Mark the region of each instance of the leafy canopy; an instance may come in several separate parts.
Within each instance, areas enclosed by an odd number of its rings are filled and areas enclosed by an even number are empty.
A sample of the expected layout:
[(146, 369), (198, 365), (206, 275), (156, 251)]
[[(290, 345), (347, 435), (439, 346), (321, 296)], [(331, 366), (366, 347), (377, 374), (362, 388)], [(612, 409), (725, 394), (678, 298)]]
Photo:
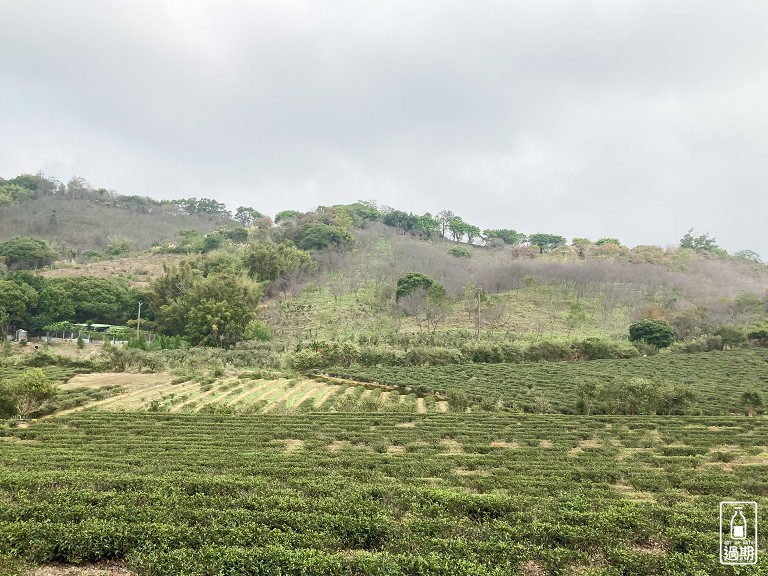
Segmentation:
[(18, 416), (25, 419), (40, 408), (44, 402), (54, 397), (56, 393), (56, 388), (48, 379), (41, 368), (32, 368), (26, 370), (6, 384), (4, 394)]
[(441, 284), (434, 282), (436, 281), (424, 274), (415, 272), (408, 273), (397, 281), (396, 300), (399, 300), (404, 297), (419, 289), (429, 291), (433, 285), (439, 285), (444, 295), (445, 291)]
[(488, 240), (496, 238), (500, 239), (504, 244), (514, 246), (518, 245), (526, 241), (526, 235), (520, 232), (518, 232), (512, 229), (487, 229), (482, 232)]
[(663, 320), (643, 319), (630, 325), (629, 330), (629, 340), (633, 342), (638, 341), (643, 341), (659, 348), (665, 348), (671, 345), (675, 338), (675, 333), (673, 327)]
[(539, 247), (540, 253), (547, 252), (558, 246), (566, 244), (566, 239), (563, 237), (558, 235), (545, 233), (535, 233), (528, 236), (528, 241), (531, 245)]
[(11, 269), (31, 269), (46, 266), (50, 264), (56, 260), (56, 254), (44, 240), (35, 237), (17, 236), (6, 242), (0, 243), (0, 256), (4, 257), (7, 265)]
[(146, 296), (155, 317), (155, 325), (159, 333), (170, 336), (180, 336), (193, 345), (219, 346), (230, 347), (247, 337), (249, 325), (257, 318), (257, 306), (262, 293), (262, 285), (230, 272), (216, 273), (206, 276), (186, 262), (182, 262), (177, 266), (166, 266), (164, 274), (152, 282)]
[(707, 234), (695, 235), (694, 229), (692, 227), (683, 237), (680, 242), (680, 247), (685, 248), (692, 249), (697, 252), (702, 253), (706, 253), (726, 256), (727, 252), (716, 244), (716, 239), (711, 237)]
[(316, 268), (316, 264), (310, 253), (284, 243), (278, 244), (271, 241), (259, 244), (251, 244), (243, 258), (243, 264), (250, 277), (263, 281), (273, 281), (295, 271), (309, 271)]

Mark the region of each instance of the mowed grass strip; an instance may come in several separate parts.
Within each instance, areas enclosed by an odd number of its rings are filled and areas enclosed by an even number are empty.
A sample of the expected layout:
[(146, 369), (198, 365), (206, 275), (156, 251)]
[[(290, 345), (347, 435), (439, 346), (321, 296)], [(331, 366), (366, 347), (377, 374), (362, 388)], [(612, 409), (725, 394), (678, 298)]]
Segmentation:
[(121, 385), (125, 391), (121, 393), (102, 400), (98, 400), (78, 407), (59, 412), (59, 414), (66, 414), (77, 411), (94, 408), (105, 409), (123, 408), (132, 404), (136, 398), (142, 398), (148, 395), (155, 397), (162, 395), (162, 391), (172, 387), (170, 375), (164, 373), (150, 374), (115, 373), (103, 373), (99, 374), (86, 374), (76, 376), (60, 387), (65, 390), (83, 386), (92, 388), (96, 388), (111, 385)]

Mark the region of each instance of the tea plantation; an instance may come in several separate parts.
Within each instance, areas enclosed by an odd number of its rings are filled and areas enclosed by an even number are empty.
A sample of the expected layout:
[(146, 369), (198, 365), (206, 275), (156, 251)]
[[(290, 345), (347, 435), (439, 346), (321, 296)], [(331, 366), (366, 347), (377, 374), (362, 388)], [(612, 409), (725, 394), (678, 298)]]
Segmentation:
[(442, 366), (400, 367), (337, 368), (329, 371), (331, 375), (366, 382), (373, 382), (441, 394), (460, 392), (476, 400), (531, 412), (539, 411), (536, 406), (544, 403), (550, 412), (575, 413), (578, 399), (577, 387), (581, 383), (625, 382), (633, 377), (649, 379), (665, 384), (683, 385), (695, 394), (687, 414), (720, 415), (740, 413), (739, 396), (747, 389), (758, 391), (764, 396), (768, 395), (768, 352), (764, 349), (743, 349), (689, 354), (667, 354), (618, 360), (596, 360), (585, 362), (553, 363), (454, 364)]
[(20, 557), (33, 564), (121, 559), (135, 573), (149, 576), (192, 575), (508, 575), (513, 574), (686, 575), (768, 574), (764, 536), (759, 565), (736, 570), (718, 564), (718, 503), (722, 500), (755, 500), (762, 509), (768, 502), (768, 428), (761, 417), (652, 417), (513, 415), (508, 413), (233, 415), (124, 413), (90, 411), (37, 421), (28, 428), (0, 430), (0, 557)]

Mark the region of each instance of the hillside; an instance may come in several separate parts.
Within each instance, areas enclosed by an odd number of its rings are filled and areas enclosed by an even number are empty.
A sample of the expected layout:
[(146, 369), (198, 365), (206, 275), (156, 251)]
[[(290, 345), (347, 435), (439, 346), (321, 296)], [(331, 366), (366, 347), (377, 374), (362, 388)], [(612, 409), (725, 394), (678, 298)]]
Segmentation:
[(234, 224), (228, 213), (183, 213), (175, 202), (162, 202), (143, 196), (123, 196), (103, 188), (94, 189), (82, 179), (73, 179), (68, 186), (40, 176), (22, 175), (10, 181), (17, 190), (17, 197), (5, 203), (0, 195), (0, 243), (16, 236), (35, 236), (54, 243), (62, 257), (74, 258), (90, 251), (104, 253), (109, 245), (127, 244), (134, 250), (144, 250), (157, 243), (177, 241), (179, 229), (193, 229), (205, 234), (225, 224)]
[[(458, 258), (449, 252), (457, 243), (441, 238), (424, 241), (377, 223), (354, 231), (355, 243), (351, 251), (316, 254), (321, 266), (318, 273), (295, 281), (285, 291), (267, 300), (263, 316), (272, 328), (275, 337), (290, 343), (302, 340), (343, 340), (390, 341), (398, 334), (421, 334), (427, 342), (431, 332), (461, 334), (472, 339), (477, 327), (477, 288), (481, 289), (480, 316), (481, 338), (490, 340), (593, 337), (625, 338), (627, 327), (633, 320), (648, 316), (666, 318), (678, 327), (683, 338), (696, 335), (696, 329), (731, 323), (749, 323), (759, 318), (766, 308), (761, 301), (768, 293), (768, 266), (740, 259), (711, 258), (688, 251), (655, 249), (651, 259), (646, 247), (623, 249), (611, 257), (580, 258), (569, 252), (530, 255), (524, 248), (509, 246), (485, 247), (464, 245), (471, 257)], [(451, 302), (429, 326), (419, 310), (404, 314), (393, 298), (398, 279), (415, 270), (444, 284)], [(746, 294), (754, 295), (757, 303), (752, 309), (748, 304)], [(437, 345), (448, 341), (432, 339)]]
[[(118, 239), (121, 255), (56, 263), (39, 272), (12, 268), (2, 281), (6, 325), (29, 327), (32, 342), (6, 343), (0, 352), (0, 408), (9, 418), (0, 428), (0, 573), (16, 576), (78, 572), (152, 576), (268, 573), (373, 576), (385, 574), (501, 576), (727, 573), (717, 562), (716, 511), (721, 500), (739, 498), (766, 505), (766, 440), (768, 267), (748, 258), (728, 256), (714, 246), (667, 248), (574, 240), (540, 247), (508, 231), (471, 242), (466, 232), (447, 239), (434, 218), (389, 212), (364, 203), (277, 214), (274, 220), (250, 214), (234, 228), (179, 233), (146, 251)], [(650, 319), (670, 337), (660, 350), (648, 340), (628, 341), (628, 327), (638, 319)], [(188, 217), (213, 226), (225, 215), (178, 215), (198, 202), (159, 205), (168, 231)], [(124, 325), (104, 334), (72, 325), (94, 319)], [(79, 198), (44, 197), (75, 209), (94, 199)], [(100, 214), (133, 209), (97, 203)], [(133, 321), (141, 304), (141, 338)], [(123, 217), (125, 227), (145, 220)]]

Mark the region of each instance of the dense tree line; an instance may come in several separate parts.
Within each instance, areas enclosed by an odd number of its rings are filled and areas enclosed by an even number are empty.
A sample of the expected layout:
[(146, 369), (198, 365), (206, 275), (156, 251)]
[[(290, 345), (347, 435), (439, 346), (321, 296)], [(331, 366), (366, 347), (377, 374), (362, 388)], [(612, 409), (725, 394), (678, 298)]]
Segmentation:
[(130, 318), (134, 318), (142, 297), (139, 290), (128, 288), (126, 281), (120, 279), (79, 276), (48, 278), (26, 271), (19, 271), (7, 275), (0, 283), (0, 316), (5, 334), (22, 327), (34, 334), (45, 334), (47, 327), (58, 322), (123, 324)]

